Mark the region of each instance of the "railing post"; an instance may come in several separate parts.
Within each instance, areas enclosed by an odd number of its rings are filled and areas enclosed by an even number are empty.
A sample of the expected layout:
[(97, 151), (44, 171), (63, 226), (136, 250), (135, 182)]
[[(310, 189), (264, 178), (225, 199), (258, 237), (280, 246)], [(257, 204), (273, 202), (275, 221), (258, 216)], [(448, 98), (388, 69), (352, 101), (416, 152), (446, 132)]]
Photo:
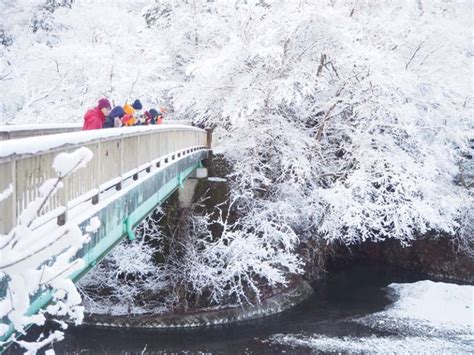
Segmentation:
[(147, 134), (147, 139), (148, 141), (146, 146), (148, 154), (148, 162), (149, 166), (147, 167), (146, 172), (149, 173), (151, 172), (151, 164), (153, 159), (152, 154), (152, 148), (153, 136), (153, 132), (151, 132)]
[(140, 166), (140, 134), (137, 134), (137, 138), (136, 153), (137, 170)]
[(92, 200), (92, 204), (94, 205), (98, 204), (99, 201), (101, 180), (101, 154), (102, 156), (101, 148), (101, 144), (100, 139), (97, 144), (97, 157), (95, 157), (96, 165), (96, 175), (97, 191), (98, 189), (97, 195), (93, 196)]
[[(16, 167), (16, 164), (17, 160), (13, 160), (11, 164), (11, 177), (13, 192), (12, 190), (11, 201), (11, 214), (12, 218), (11, 222), (12, 224), (10, 230), (16, 226), (17, 222), (17, 208), (18, 204), (17, 197), (18, 196), (17, 189)], [(7, 234), (6, 232), (5, 230), (5, 234)]]
[(57, 223), (60, 227), (61, 226), (65, 224), (67, 220), (68, 206), (67, 207), (68, 201), (68, 193), (69, 185), (67, 177), (64, 177), (62, 183), (63, 181), (63, 186), (61, 190), (60, 188), (59, 195), (60, 203), (65, 209), (64, 213), (60, 214), (57, 218)]
[(124, 160), (124, 140), (122, 136), (120, 139), (120, 180), (121, 181), (116, 184), (116, 189), (117, 191), (121, 190), (124, 171)]
[[(137, 134), (136, 139), (136, 169), (138, 170), (140, 166), (140, 134)], [(137, 171), (132, 177), (132, 178), (134, 181), (138, 180), (139, 175)]]

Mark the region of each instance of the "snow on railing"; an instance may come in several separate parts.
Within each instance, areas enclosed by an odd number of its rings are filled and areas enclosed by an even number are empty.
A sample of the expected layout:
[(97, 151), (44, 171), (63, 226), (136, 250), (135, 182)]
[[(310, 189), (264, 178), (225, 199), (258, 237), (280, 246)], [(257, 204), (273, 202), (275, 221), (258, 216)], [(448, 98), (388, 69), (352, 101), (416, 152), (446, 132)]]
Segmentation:
[[(46, 135), (64, 133), (79, 131), (82, 129), (82, 123), (52, 123), (50, 124), (22, 124), (0, 125), (0, 141)], [(192, 126), (192, 121), (188, 120), (166, 120), (161, 123), (167, 125), (187, 125)]]
[(149, 170), (152, 164), (160, 165), (160, 160), (207, 147), (209, 140), (205, 130), (185, 125), (161, 125), (157, 126), (143, 126), (63, 133), (52, 136), (40, 136), (0, 142), (0, 192), (11, 186), (12, 192), (9, 197), (0, 202), (0, 234), (6, 234), (12, 229), (21, 213), (31, 201), (38, 197), (38, 189), (48, 179), (57, 175), (51, 166), (57, 154), (63, 152), (70, 152), (84, 146), (91, 150), (94, 156), (87, 169), (82, 169), (64, 180), (64, 188), (52, 198), (42, 212), (48, 219), (57, 218), (60, 225), (65, 222), (67, 210), (71, 203), (76, 204), (78, 200), (89, 199), (94, 203), (98, 203), (100, 193), (112, 187), (121, 188), (122, 181), (131, 177), (135, 179), (140, 171)]
[(82, 129), (82, 125), (75, 123), (73, 124), (32, 124), (10, 125), (0, 125), (0, 141), (3, 141), (13, 139), (17, 139), (35, 136), (40, 136), (44, 135), (64, 133), (78, 131)]

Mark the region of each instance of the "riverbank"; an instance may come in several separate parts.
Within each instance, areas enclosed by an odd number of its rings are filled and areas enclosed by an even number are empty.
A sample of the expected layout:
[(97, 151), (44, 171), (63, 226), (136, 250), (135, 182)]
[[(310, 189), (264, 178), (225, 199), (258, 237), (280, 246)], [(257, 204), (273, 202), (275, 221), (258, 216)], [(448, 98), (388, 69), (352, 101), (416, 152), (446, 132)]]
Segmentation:
[(126, 315), (115, 316), (102, 314), (87, 314), (82, 325), (86, 326), (91, 325), (99, 327), (122, 328), (182, 328), (199, 327), (222, 324), (232, 323), (247, 320), (260, 318), (282, 312), (300, 303), (310, 297), (314, 292), (313, 288), (304, 280), (299, 280), (294, 287), (284, 290), (261, 301), (261, 303), (256, 305), (244, 305), (236, 307), (192, 312), (181, 314), (174, 314), (158, 315), (154, 314)]
[[(413, 242), (410, 246), (403, 247), (399, 242), (390, 240), (378, 243), (367, 242), (350, 248), (344, 246), (336, 247), (335, 252), (326, 262), (326, 274), (319, 278), (311, 281), (314, 287), (318, 289), (325, 289), (324, 285), (335, 273), (369, 263), (403, 270), (427, 277), (433, 277), (438, 280), (459, 282), (463, 283), (474, 284), (474, 266), (473, 259), (466, 255), (458, 253), (454, 245), (446, 238), (425, 238)], [(269, 296), (259, 304), (208, 310), (195, 310), (187, 313), (161, 314), (127, 314), (123, 315), (87, 314), (82, 325), (112, 328), (183, 328), (204, 327), (212, 325), (227, 324), (266, 317), (283, 312), (310, 298), (314, 291), (307, 281), (299, 280), (292, 283), (292, 286), (276, 294)]]

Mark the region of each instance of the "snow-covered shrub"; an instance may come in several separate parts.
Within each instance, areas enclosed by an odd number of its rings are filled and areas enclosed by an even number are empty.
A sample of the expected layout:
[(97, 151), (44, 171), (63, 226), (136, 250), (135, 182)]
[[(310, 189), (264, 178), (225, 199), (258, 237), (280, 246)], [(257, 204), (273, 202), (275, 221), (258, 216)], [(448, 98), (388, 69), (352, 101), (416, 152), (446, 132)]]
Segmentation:
[(155, 261), (156, 254), (160, 252), (160, 247), (163, 237), (158, 226), (159, 220), (153, 216), (157, 215), (156, 211), (152, 216), (148, 217), (136, 230), (137, 239), (133, 241), (125, 241), (116, 246), (97, 266), (82, 278), (79, 284), (80, 290), (83, 295), (87, 311), (97, 313), (118, 314), (138, 314), (152, 311), (156, 313), (166, 311), (174, 305), (174, 299), (160, 297), (160, 294), (168, 289), (170, 283), (169, 278), (169, 273), (166, 266)]
[[(66, 316), (77, 324), (82, 323), (83, 313), (80, 295), (69, 276), (84, 266), (84, 260), (75, 258), (76, 253), (89, 238), (88, 234), (83, 234), (77, 225), (69, 222), (46, 235), (38, 235), (32, 226), (49, 199), (63, 186), (63, 179), (86, 165), (92, 159), (92, 152), (84, 146), (71, 153), (61, 153), (54, 159), (53, 168), (57, 173), (58, 177), (46, 181), (39, 190), (39, 196), (24, 209), (18, 219), (18, 223), (8, 235), (0, 235), (0, 280), (5, 288), (5, 294), (0, 300), (0, 319), (8, 321), (0, 325), (0, 337), (8, 336), (7, 342), (16, 342), (23, 347), (33, 351), (53, 341), (62, 339), (63, 334), (60, 330), (53, 332), (45, 339), (41, 337), (37, 342), (32, 344), (17, 339), (18, 334), (24, 334), (30, 324), (43, 325), (46, 319), (45, 313), (58, 317)], [(32, 298), (36, 293), (53, 292), (53, 302), (43, 310), (36, 314), (27, 314)], [(91, 232), (99, 226), (101, 222), (95, 221), (89, 230)], [(6, 198), (11, 192), (11, 186), (6, 193), (0, 194), (1, 199)], [(10, 334), (8, 323), (12, 324), (14, 332)]]
[[(190, 238), (186, 239), (183, 259), (180, 260), (188, 287), (194, 294), (207, 297), (210, 305), (237, 304), (247, 303), (254, 304), (260, 302), (263, 288), (268, 287), (284, 286), (288, 284), (288, 275), (293, 275), (301, 272), (301, 262), (293, 252), (298, 239), (290, 227), (281, 222), (282, 218), (272, 215), (274, 211), (269, 211), (262, 207), (252, 206), (253, 217), (245, 216), (232, 224), (220, 208), (218, 218), (207, 215), (202, 216), (195, 214), (191, 216)], [(210, 226), (217, 224), (221, 230), (220, 235), (216, 239), (212, 234)], [(228, 213), (235, 213), (234, 205), (238, 205), (238, 201), (233, 201), (228, 207)], [(256, 227), (252, 218), (260, 218), (261, 224)]]

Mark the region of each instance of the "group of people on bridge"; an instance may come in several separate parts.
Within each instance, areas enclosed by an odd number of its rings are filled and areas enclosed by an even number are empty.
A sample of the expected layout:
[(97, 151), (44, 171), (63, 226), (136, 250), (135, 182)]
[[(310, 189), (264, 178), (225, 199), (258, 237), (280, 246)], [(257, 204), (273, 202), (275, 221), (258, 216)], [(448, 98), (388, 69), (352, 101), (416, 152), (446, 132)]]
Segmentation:
[(84, 122), (82, 130), (89, 130), (105, 128), (109, 128), (127, 126), (148, 125), (161, 124), (163, 121), (163, 116), (166, 111), (164, 108), (160, 108), (159, 111), (153, 108), (142, 113), (143, 106), (139, 99), (137, 99), (131, 104), (126, 103), (124, 106), (116, 106), (112, 109), (110, 101), (106, 98), (102, 98), (98, 102), (97, 106), (87, 111), (84, 117)]

